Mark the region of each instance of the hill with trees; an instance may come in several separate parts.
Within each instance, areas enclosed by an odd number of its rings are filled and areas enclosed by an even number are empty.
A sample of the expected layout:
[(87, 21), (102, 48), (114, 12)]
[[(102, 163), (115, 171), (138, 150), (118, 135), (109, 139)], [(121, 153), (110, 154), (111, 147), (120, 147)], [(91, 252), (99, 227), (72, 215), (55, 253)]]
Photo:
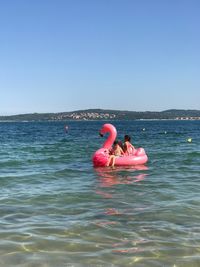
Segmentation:
[(200, 120), (200, 110), (182, 110), (172, 109), (159, 112), (149, 111), (137, 112), (139, 111), (126, 111), (116, 110), (94, 109), (89, 109), (85, 110), (80, 110), (68, 112), (52, 113), (39, 113), (23, 114), (7, 116), (0, 116), (0, 121), (54, 121), (75, 120), (77, 121), (82, 120), (136, 120), (189, 120)]

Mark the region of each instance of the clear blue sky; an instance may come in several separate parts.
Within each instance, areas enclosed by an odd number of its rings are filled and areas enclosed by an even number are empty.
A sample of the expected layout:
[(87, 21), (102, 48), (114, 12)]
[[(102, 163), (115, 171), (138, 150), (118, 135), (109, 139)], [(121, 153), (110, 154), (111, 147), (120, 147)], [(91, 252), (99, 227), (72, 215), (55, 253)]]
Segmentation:
[(0, 0), (0, 115), (39, 112), (59, 112), (93, 108), (145, 111), (160, 111), (173, 108), (182, 109), (200, 109), (200, 0), (194, 0), (5, 0)]

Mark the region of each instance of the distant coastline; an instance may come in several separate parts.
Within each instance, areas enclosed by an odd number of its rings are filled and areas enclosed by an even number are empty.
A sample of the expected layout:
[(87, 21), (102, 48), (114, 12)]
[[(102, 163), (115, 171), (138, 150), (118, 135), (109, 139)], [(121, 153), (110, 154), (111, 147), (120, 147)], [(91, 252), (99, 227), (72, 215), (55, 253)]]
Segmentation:
[(64, 121), (68, 120), (79, 121), (87, 121), (116, 120), (200, 120), (200, 110), (188, 110), (172, 109), (159, 112), (149, 111), (140, 112), (134, 111), (109, 110), (102, 109), (88, 109), (84, 110), (80, 110), (68, 112), (52, 113), (39, 113), (23, 114), (7, 116), (0, 116), (0, 122), (11, 121)]

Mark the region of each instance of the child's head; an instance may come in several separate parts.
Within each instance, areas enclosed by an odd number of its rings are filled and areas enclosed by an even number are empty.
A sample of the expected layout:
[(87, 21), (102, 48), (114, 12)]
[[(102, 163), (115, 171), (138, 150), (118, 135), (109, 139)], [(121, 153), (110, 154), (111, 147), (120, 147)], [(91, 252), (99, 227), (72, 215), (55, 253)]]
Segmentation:
[(121, 147), (122, 146), (122, 142), (119, 140), (115, 140), (113, 144), (115, 146), (120, 146)]
[(131, 137), (129, 135), (125, 135), (124, 138), (125, 143), (127, 141), (131, 142), (129, 141), (131, 141)]
[(113, 144), (115, 146), (119, 144), (119, 141), (117, 140), (115, 140)]

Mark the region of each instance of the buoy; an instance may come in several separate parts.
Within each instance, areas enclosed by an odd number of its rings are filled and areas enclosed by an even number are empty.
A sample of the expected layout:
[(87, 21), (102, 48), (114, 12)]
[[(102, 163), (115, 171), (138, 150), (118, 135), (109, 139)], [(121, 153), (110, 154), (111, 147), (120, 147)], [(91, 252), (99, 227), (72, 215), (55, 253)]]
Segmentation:
[(187, 141), (187, 142), (191, 143), (192, 142), (192, 138), (188, 138)]
[(68, 132), (69, 128), (66, 124), (64, 128), (66, 133)]

